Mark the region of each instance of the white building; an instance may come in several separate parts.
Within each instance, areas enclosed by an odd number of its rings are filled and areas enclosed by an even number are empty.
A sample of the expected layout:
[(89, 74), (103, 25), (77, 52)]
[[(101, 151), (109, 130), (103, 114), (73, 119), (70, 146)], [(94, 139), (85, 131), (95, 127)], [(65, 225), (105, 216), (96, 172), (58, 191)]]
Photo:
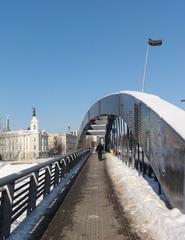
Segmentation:
[(47, 132), (43, 130), (41, 132), (38, 128), (38, 121), (36, 117), (35, 107), (34, 109), (33, 107), (33, 111), (32, 118), (30, 123), (30, 127), (26, 130), (10, 131), (9, 125), (9, 121), (7, 120), (5, 129), (0, 133), (0, 151), (1, 159), (4, 160), (32, 160), (41, 156), (46, 156), (48, 151), (48, 136)]

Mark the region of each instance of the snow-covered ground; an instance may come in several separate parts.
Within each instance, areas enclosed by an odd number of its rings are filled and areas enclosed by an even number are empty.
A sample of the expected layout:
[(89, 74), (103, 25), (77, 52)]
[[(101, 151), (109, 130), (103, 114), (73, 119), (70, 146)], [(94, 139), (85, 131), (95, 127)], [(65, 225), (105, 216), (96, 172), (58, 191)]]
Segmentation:
[(0, 167), (0, 178), (4, 177), (11, 174), (19, 172), (27, 168), (29, 168), (38, 164), (39, 163), (23, 164), (7, 163), (3, 163), (5, 164), (1, 164)]
[(142, 176), (138, 176), (138, 172), (136, 170), (132, 169), (127, 166), (120, 160), (116, 157), (114, 157), (107, 153), (106, 166), (107, 164), (108, 173), (115, 189), (120, 202), (129, 218), (132, 220), (134, 229), (142, 236), (142, 232), (146, 234), (155, 240), (181, 240), (185, 239), (185, 215), (175, 208), (171, 210), (167, 208), (163, 201), (155, 193), (152, 188), (149, 184)]
[(44, 158), (36, 159), (33, 163), (33, 161), (29, 163), (13, 162), (0, 162), (0, 178), (1, 178), (14, 173), (20, 172), (25, 169), (32, 167), (40, 163), (46, 162), (50, 160), (55, 159), (53, 157), (51, 158)]

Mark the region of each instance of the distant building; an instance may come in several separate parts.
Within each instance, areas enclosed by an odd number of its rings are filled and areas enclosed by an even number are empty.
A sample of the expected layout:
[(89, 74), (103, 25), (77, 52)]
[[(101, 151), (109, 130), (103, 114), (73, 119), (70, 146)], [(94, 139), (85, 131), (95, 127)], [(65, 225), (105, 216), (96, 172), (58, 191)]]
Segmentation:
[(76, 151), (76, 147), (77, 137), (76, 135), (65, 133), (67, 134), (64, 134), (60, 137), (62, 137), (62, 142), (64, 145), (64, 154), (68, 154), (72, 153)]
[(50, 156), (55, 155), (62, 155), (64, 151), (64, 146), (62, 142), (61, 134), (57, 133), (49, 133), (48, 138), (48, 151)]
[(69, 133), (49, 133), (48, 140), (48, 147), (50, 155), (60, 155), (69, 154), (75, 152), (76, 150), (77, 135), (76, 134), (77, 133), (75, 130), (75, 135), (74, 136), (73, 132)]
[(26, 130), (11, 131), (10, 128), (9, 124), (9, 120), (6, 121), (6, 125), (4, 130), (0, 133), (0, 155), (2, 160), (32, 160), (42, 156), (46, 156), (48, 152), (48, 135), (46, 131), (38, 129), (38, 121), (36, 117), (36, 112), (34, 107), (32, 117), (30, 124), (30, 127)]
[(75, 136), (78, 136), (78, 131), (76, 130), (72, 130), (74, 131), (70, 131), (70, 135), (71, 134)]
[(93, 149), (97, 146), (98, 142), (98, 137), (94, 135), (87, 135), (86, 138), (86, 147), (89, 147)]

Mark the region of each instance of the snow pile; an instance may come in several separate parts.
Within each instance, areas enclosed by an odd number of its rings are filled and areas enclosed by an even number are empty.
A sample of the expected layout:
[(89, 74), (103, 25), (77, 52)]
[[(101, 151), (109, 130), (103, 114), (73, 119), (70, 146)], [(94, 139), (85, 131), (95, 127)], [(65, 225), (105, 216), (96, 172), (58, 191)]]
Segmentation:
[(147, 182), (142, 176), (138, 176), (138, 172), (136, 170), (128, 168), (123, 162), (116, 157), (114, 157), (107, 153), (107, 158), (106, 162), (108, 173), (110, 177), (120, 202), (129, 218), (133, 221), (133, 227), (142, 237), (142, 233), (146, 233), (151, 236), (152, 239), (160, 240), (164, 240), (185, 239), (185, 216), (177, 208), (170, 210), (166, 207), (164, 203), (154, 192), (150, 186)]
[(23, 170), (34, 166), (38, 164), (37, 163), (27, 164), (16, 164), (6, 163), (8, 164), (4, 164), (0, 166), (0, 178), (1, 178), (14, 173), (21, 172)]

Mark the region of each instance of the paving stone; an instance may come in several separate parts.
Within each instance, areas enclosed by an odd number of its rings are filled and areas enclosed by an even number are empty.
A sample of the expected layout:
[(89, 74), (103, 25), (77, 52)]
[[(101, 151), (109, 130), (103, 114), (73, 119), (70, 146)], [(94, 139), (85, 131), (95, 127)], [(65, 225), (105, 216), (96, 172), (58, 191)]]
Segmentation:
[(123, 221), (123, 217), (121, 211), (117, 205), (109, 180), (106, 174), (105, 165), (105, 160), (99, 162), (96, 154), (93, 154), (87, 162), (80, 173), (70, 191), (63, 202), (42, 238), (42, 240), (58, 240), (62, 239), (67, 240), (116, 240), (139, 239), (133, 236), (129, 233), (129, 229), (127, 223)]

